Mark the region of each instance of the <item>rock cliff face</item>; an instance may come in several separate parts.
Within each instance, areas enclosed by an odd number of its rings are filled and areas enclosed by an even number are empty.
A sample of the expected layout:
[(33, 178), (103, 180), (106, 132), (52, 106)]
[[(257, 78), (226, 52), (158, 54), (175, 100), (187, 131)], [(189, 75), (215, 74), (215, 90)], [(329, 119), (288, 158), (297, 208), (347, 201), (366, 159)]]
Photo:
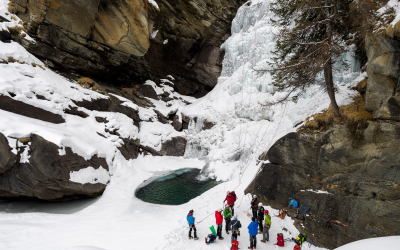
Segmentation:
[[(265, 202), (276, 208), (286, 208), (291, 195), (303, 206), (310, 207), (310, 213), (305, 219), (296, 221), (296, 225), (301, 232), (305, 231), (316, 245), (331, 249), (356, 240), (373, 237), (396, 235), (400, 234), (398, 223), (400, 219), (400, 157), (400, 100), (399, 73), (400, 53), (399, 33), (400, 22), (384, 31), (367, 36), (365, 41), (368, 58), (368, 78), (365, 95), (366, 105), (365, 109), (372, 112), (374, 119), (365, 123), (355, 124), (339, 124), (325, 132), (314, 131), (291, 133), (278, 140), (259, 160), (270, 160), (270, 163), (262, 165), (262, 170), (248, 187), (246, 193), (256, 194)], [(289, 216), (297, 217), (296, 210), (289, 210)]]
[(389, 26), (386, 30), (379, 33), (367, 36), (365, 40), (368, 59), (368, 65), (367, 69), (368, 75), (368, 80), (366, 98), (366, 110), (373, 112), (375, 117), (379, 119), (384, 119), (400, 121), (400, 90), (399, 77), (400, 55), (400, 21), (393, 26)]
[(175, 90), (184, 95), (202, 96), (214, 87), (221, 72), (223, 53), (218, 47), (230, 36), (230, 24), (243, 0), (226, 0), (218, 1), (200, 0), (184, 1), (158, 0), (158, 8), (146, 0), (121, 1), (99, 0), (92, 1), (82, 0), (10, 0), (9, 9), (23, 20), (27, 33), (34, 37), (37, 42), (33, 43), (20, 38), (16, 33), (12, 38), (18, 41), (34, 55), (44, 60), (51, 67), (72, 76), (76, 74), (86, 75), (110, 84), (129, 86), (142, 83), (148, 79), (155, 79), (171, 74), (176, 80)]
[[(25, 138), (25, 143), (16, 140), (18, 153), (13, 153), (6, 137), (0, 133), (0, 197), (5, 198), (38, 198), (44, 200), (62, 200), (80, 197), (97, 196), (103, 193), (106, 184), (101, 183), (89, 184), (91, 183), (82, 184), (70, 181), (70, 172), (80, 170), (89, 167), (96, 169), (101, 167), (108, 170), (108, 165), (104, 158), (100, 158), (93, 156), (90, 160), (86, 160), (80, 156), (72, 152), (70, 148), (66, 149), (65, 154), (60, 155), (60, 148), (56, 145), (47, 141), (41, 137), (33, 134), (29, 138)], [(22, 154), (29, 155), (29, 160), (20, 158)]]

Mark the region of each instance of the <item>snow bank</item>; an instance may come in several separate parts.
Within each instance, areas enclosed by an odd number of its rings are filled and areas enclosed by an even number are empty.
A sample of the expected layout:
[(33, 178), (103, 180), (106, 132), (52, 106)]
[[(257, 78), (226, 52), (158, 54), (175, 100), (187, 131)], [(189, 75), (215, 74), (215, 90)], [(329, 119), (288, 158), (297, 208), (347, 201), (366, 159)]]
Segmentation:
[(382, 237), (366, 239), (350, 243), (345, 245), (335, 249), (338, 250), (356, 250), (354, 249), (371, 250), (383, 249), (386, 250), (395, 250), (399, 249), (400, 243), (400, 236), (390, 236), (388, 237)]

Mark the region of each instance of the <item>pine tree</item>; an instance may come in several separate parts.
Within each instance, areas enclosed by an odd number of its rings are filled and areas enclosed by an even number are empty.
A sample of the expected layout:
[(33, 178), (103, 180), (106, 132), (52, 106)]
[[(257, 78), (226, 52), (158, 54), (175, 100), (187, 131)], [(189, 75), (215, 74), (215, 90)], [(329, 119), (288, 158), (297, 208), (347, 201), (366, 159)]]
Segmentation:
[(333, 71), (337, 70), (336, 65), (342, 68), (349, 66), (341, 59), (342, 54), (349, 50), (345, 43), (349, 38), (349, 34), (346, 23), (348, 17), (350, 0), (277, 0), (271, 4), (271, 9), (275, 16), (272, 20), (273, 25), (279, 27), (279, 33), (276, 34), (276, 44), (273, 53), (273, 62), (270, 63), (272, 69), (270, 71), (274, 81), (274, 85), (278, 87), (278, 90), (286, 90), (289, 94), (284, 98), (277, 102), (282, 102), (290, 100), (296, 100), (299, 96), (305, 92), (308, 87), (314, 84), (325, 84), (334, 111), (336, 116), (340, 116), (339, 109), (335, 97), (335, 90), (333, 80)]

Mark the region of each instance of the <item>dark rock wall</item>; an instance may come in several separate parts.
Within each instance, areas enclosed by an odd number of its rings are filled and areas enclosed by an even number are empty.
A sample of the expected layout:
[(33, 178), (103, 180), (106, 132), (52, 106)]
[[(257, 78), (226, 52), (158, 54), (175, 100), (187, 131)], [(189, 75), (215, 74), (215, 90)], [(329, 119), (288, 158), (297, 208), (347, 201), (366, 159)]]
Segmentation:
[[(86, 160), (80, 156), (72, 152), (71, 148), (66, 148), (66, 155), (60, 155), (58, 146), (48, 141), (37, 135), (33, 134), (29, 137), (30, 146), (24, 145), (20, 142), (16, 145), (18, 151), (16, 155), (12, 152), (7, 139), (4, 135), (0, 133), (0, 197), (5, 198), (38, 198), (44, 200), (62, 200), (82, 197), (97, 196), (102, 194), (107, 185), (99, 183), (93, 184), (81, 184), (70, 181), (70, 172), (79, 170), (90, 166), (97, 169), (101, 166), (108, 171), (108, 165), (105, 159), (94, 156), (89, 160)], [(30, 157), (28, 162), (20, 162), (21, 155), (25, 150), (29, 150)]]
[[(224, 0), (220, 1), (202, 0), (184, 1), (158, 0), (159, 10), (145, 0), (123, 1), (98, 0), (94, 1), (76, 0), (11, 0), (9, 9), (21, 18), (28, 33), (36, 39), (37, 43), (33, 43), (21, 38), (17, 32), (12, 38), (22, 44), (27, 50), (47, 63), (51, 67), (71, 77), (78, 75), (88, 76), (112, 85), (131, 86), (142, 83), (149, 78), (155, 80), (171, 74), (176, 79), (175, 90), (182, 94), (197, 96), (203, 96), (215, 86), (222, 69), (223, 52), (218, 48), (230, 35), (230, 27), (237, 10), (244, 1), (240, 0)], [(159, 30), (154, 39), (150, 39), (151, 32)]]
[[(324, 133), (290, 133), (276, 142), (261, 160), (268, 160), (272, 163), (263, 164), (262, 170), (244, 192), (255, 194), (260, 197), (262, 201), (276, 208), (287, 208), (290, 196), (294, 197), (300, 204), (311, 208), (311, 216), (306, 217), (305, 221), (297, 221), (296, 225), (301, 232), (305, 231), (312, 239), (314, 244), (332, 249), (347, 243), (357, 240), (372, 237), (396, 235), (400, 234), (400, 228), (398, 222), (400, 218), (400, 154), (400, 126), (399, 122), (381, 121), (372, 121), (356, 138), (346, 125), (338, 125)], [(327, 190), (330, 194), (304, 191), (308, 189), (321, 190)], [(292, 215), (296, 216), (293, 210)]]

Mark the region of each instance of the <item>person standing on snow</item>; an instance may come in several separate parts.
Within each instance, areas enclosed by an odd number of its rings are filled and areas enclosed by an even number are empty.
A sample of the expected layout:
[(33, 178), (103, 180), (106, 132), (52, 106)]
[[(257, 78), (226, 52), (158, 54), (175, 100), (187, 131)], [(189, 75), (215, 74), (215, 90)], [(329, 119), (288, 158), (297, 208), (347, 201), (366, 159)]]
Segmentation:
[(258, 224), (256, 221), (255, 223), (256, 219), (255, 217), (252, 217), (252, 221), (249, 225), (248, 227), (250, 238), (250, 247), (247, 247), (252, 250), (253, 250), (253, 246), (255, 250), (256, 248), (257, 239), (256, 241), (257, 232)]
[(266, 241), (269, 241), (269, 231), (271, 224), (271, 216), (269, 214), (268, 210), (265, 210), (265, 217), (263, 231), (263, 240), (261, 240), (261, 242), (266, 243)]
[(258, 205), (258, 199), (256, 195), (253, 195), (253, 198), (251, 202), (251, 206), (253, 217), (257, 218), (257, 212), (258, 208), (257, 203)]
[(194, 234), (194, 240), (198, 240), (199, 238), (197, 236), (195, 224), (195, 217), (193, 217), (194, 210), (190, 210), (187, 216), (187, 220), (189, 225), (189, 235), (188, 239), (193, 239), (192, 235), (191, 237), (192, 230), (193, 228)]
[(223, 240), (224, 238), (222, 236), (222, 226), (223, 220), (222, 209), (217, 209), (219, 210), (215, 211), (216, 222), (217, 226), (217, 235), (219, 238), (219, 240)]
[(230, 230), (232, 230), (231, 242), (232, 244), (234, 240), (237, 240), (238, 234), (240, 237), (240, 234), (239, 229), (241, 228), (241, 224), (239, 220), (237, 219), (237, 215), (234, 215), (234, 217), (229, 226)]
[(263, 227), (264, 215), (264, 211), (265, 211), (263, 207), (263, 205), (264, 204), (260, 203), (258, 205), (258, 211), (257, 218), (259, 226), (259, 233), (262, 233)]
[(231, 191), (227, 191), (227, 195), (224, 201), (223, 202), (227, 201), (227, 203), (229, 206), (232, 212), (232, 215), (234, 215), (234, 203), (236, 200), (236, 195), (234, 191), (230, 192)]
[(228, 204), (226, 204), (223, 213), (226, 225), (225, 226), (226, 234), (229, 234), (229, 227), (231, 220), (232, 214)]

